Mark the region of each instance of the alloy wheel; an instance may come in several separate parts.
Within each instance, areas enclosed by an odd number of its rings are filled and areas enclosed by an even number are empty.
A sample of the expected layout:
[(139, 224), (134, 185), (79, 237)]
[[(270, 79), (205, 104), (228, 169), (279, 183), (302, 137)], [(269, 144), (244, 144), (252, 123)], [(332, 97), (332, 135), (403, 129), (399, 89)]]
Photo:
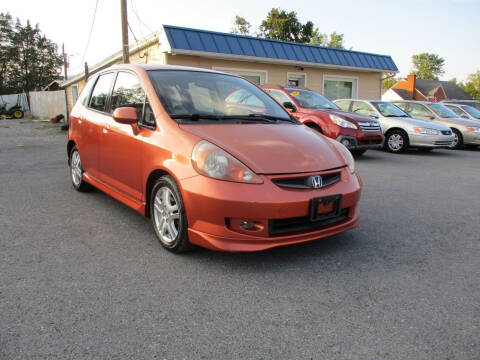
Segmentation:
[(450, 148), (456, 148), (459, 142), (459, 138), (458, 134), (454, 131), (453, 133), (454, 135), (454, 139), (452, 143), (449, 147)]
[(80, 156), (77, 150), (72, 153), (71, 160), (71, 175), (74, 186), (78, 188), (81, 184), (82, 178), (82, 168)]
[(180, 215), (178, 201), (170, 188), (163, 186), (156, 192), (153, 209), (154, 223), (158, 234), (162, 242), (168, 245), (174, 242), (179, 232), (180, 220)]
[(388, 139), (388, 144), (389, 148), (393, 151), (398, 151), (402, 149), (404, 145), (404, 140), (402, 136), (398, 134), (392, 134)]

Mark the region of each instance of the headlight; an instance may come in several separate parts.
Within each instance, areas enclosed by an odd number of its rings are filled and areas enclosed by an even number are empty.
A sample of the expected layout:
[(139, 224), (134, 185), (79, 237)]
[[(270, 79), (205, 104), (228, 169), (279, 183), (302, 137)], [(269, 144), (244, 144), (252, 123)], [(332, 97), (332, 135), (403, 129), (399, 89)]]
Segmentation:
[(201, 140), (193, 148), (191, 161), (194, 168), (199, 174), (216, 179), (227, 181), (248, 183), (257, 184), (262, 184), (263, 180), (245, 165), (231, 155), (215, 145), (205, 140)]
[(343, 145), (337, 141), (327, 137), (324, 137), (332, 144), (333, 144), (344, 159), (349, 169), (352, 174), (355, 172), (355, 164), (354, 159), (352, 155), (348, 149)]
[(423, 128), (415, 127), (414, 129), (415, 133), (421, 134), (424, 135), (439, 135), (439, 131), (434, 129), (427, 128)]
[(469, 132), (480, 133), (480, 127), (467, 127), (467, 129)]
[(339, 126), (345, 128), (357, 129), (357, 126), (354, 124), (338, 116), (331, 114), (329, 116), (332, 121), (333, 122)]

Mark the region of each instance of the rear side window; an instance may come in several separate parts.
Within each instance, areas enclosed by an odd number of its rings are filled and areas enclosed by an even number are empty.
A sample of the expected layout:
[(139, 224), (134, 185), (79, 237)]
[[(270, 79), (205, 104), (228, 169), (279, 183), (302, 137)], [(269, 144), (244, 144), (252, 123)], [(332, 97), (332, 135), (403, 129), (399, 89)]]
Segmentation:
[(279, 91), (272, 90), (266, 89), (266, 92), (270, 95), (278, 102), (283, 105), (285, 102), (289, 102), (293, 103), (293, 102), (288, 96), (283, 93)]
[(408, 111), (407, 110), (408, 103), (399, 103), (391, 102), (395, 105), (404, 111)]
[(109, 73), (102, 75), (100, 75), (94, 87), (90, 101), (89, 107), (96, 110), (101, 111), (106, 111), (107, 102), (108, 96), (110, 92), (114, 73)]
[(364, 115), (370, 115), (375, 112), (369, 104), (364, 102), (354, 101), (352, 107), (352, 112), (355, 112)]
[(335, 104), (341, 109), (345, 111), (349, 111), (350, 103), (350, 101), (346, 100), (341, 100), (339, 101), (335, 101)]
[(421, 104), (414, 103), (410, 103), (409, 106), (409, 113), (412, 117), (419, 116), (423, 116), (421, 117), (428, 116), (433, 116), (433, 114), (428, 108)]
[(465, 112), (461, 109), (455, 106), (448, 105), (444, 105), (447, 107), (451, 110), (457, 115), (460, 117), (464, 117), (466, 116)]
[(143, 107), (145, 100), (145, 93), (142, 88), (139, 79), (133, 74), (125, 72), (119, 72), (115, 84), (112, 95), (111, 106), (111, 112), (120, 107), (131, 107), (136, 108), (138, 119), (142, 118)]

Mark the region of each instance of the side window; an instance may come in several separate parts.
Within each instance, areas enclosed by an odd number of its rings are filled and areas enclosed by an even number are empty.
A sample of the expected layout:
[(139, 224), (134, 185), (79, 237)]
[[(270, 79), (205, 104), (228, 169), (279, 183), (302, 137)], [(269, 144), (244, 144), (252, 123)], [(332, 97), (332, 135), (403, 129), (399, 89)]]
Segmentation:
[(352, 107), (352, 112), (355, 112), (360, 114), (369, 116), (370, 114), (375, 113), (375, 112), (371, 106), (367, 103), (358, 101), (354, 101)]
[(84, 106), (88, 106), (88, 101), (91, 90), (96, 81), (96, 78), (91, 78), (86, 84), (80, 93), (79, 100)]
[(341, 100), (339, 101), (335, 101), (335, 104), (341, 109), (345, 111), (349, 111), (350, 104), (351, 102), (347, 100)]
[(272, 90), (267, 89), (266, 92), (270, 95), (278, 102), (283, 105), (283, 103), (288, 102), (294, 103), (293, 102), (287, 95), (280, 91)]
[(114, 73), (107, 73), (109, 74), (100, 75), (96, 83), (91, 96), (89, 106), (90, 108), (101, 111), (106, 111), (107, 99), (110, 92), (112, 80), (113, 80)]
[(465, 117), (466, 115), (464, 111), (459, 108), (455, 106), (448, 105), (444, 105), (447, 107), (451, 110), (457, 115), (460, 117)]
[(133, 74), (125, 72), (119, 72), (116, 80), (112, 95), (111, 108), (112, 113), (116, 108), (123, 107), (134, 107), (137, 111), (138, 120), (142, 118), (143, 106), (145, 99), (145, 93), (142, 88), (139, 79)]
[(409, 103), (409, 115), (413, 117), (418, 116), (423, 117), (434, 116), (432, 112), (427, 108), (424, 105), (415, 103)]
[(407, 112), (408, 103), (392, 103), (401, 109), (402, 110), (406, 112)]
[(155, 122), (155, 118), (152, 110), (148, 102), (148, 99), (146, 99), (145, 104), (145, 109), (142, 121), (143, 125), (150, 128), (155, 128), (156, 124)]

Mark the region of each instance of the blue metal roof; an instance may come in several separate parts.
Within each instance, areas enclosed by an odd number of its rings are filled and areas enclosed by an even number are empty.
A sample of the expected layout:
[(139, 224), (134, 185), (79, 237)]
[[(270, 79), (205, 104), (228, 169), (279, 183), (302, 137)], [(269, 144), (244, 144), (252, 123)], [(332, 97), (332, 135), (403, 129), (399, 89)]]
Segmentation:
[(397, 67), (390, 56), (340, 49), (308, 45), (299, 43), (282, 41), (241, 35), (186, 28), (168, 25), (163, 25), (164, 29), (172, 50), (197, 51), (211, 53), (266, 58), (275, 60), (286, 60), (299, 62), (368, 69), (380, 71), (398, 71)]

